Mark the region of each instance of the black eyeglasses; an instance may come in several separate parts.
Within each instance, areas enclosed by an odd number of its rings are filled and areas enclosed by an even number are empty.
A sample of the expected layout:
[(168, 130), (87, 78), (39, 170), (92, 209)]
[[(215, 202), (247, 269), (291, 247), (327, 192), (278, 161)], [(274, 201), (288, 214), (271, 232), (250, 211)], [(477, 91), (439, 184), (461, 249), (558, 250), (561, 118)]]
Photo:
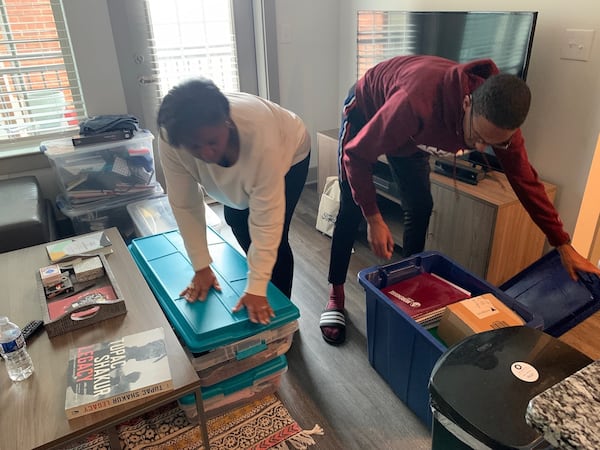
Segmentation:
[(493, 144), (486, 142), (473, 128), (473, 120), (474, 110), (472, 102), (472, 97), (471, 99), (470, 113), (469, 124), (469, 128), (470, 138), (474, 140), (476, 143), (492, 147), (493, 149), (502, 150), (507, 150), (511, 143), (512, 137), (506, 141), (501, 143)]

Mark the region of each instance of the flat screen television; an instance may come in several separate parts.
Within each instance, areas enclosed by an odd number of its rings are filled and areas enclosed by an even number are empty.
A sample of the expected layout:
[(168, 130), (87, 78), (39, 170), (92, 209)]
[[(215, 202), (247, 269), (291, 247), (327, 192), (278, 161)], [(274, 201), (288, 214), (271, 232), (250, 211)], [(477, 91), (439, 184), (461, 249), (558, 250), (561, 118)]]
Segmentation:
[(444, 57), (461, 63), (477, 59), (492, 58), (502, 72), (513, 74), (525, 80), (527, 75), (537, 16), (537, 12), (527, 11), (485, 12), (463, 11), (358, 11), (358, 32), (357, 36), (358, 52), (358, 77), (378, 62), (399, 55), (424, 54)]

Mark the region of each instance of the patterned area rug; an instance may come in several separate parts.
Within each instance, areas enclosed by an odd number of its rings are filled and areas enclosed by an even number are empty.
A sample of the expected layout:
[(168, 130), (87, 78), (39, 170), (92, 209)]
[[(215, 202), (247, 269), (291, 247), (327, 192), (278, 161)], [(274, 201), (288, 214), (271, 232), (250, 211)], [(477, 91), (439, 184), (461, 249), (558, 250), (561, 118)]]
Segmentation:
[[(321, 427), (317, 425), (311, 430), (303, 430), (291, 416), (280, 400), (274, 395), (269, 395), (224, 414), (209, 419), (208, 428), (210, 443), (210, 450), (252, 449), (256, 450), (269, 449), (280, 450), (305, 449), (315, 444), (313, 436), (323, 434)], [(118, 430), (122, 450), (204, 450), (201, 440), (200, 427), (190, 423), (182, 410), (173, 403), (119, 425)], [(100, 433), (67, 448), (71, 450), (110, 450), (107, 434)]]

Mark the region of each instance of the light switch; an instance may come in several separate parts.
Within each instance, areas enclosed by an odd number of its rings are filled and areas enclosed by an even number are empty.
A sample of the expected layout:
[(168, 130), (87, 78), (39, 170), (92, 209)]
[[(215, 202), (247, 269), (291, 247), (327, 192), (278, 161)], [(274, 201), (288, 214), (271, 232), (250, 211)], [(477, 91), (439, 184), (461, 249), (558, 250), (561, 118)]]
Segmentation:
[(585, 29), (565, 29), (564, 31), (560, 54), (560, 59), (576, 60), (585, 61), (589, 60), (592, 45), (594, 37), (595, 30)]

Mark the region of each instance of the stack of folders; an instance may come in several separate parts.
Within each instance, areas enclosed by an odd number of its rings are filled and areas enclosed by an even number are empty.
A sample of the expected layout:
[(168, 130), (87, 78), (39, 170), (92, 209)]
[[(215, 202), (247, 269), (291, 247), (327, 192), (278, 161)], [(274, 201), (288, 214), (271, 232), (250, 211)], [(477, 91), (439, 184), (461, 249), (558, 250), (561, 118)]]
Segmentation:
[(423, 327), (427, 329), (437, 327), (445, 310), (447, 305), (471, 297), (470, 292), (434, 273), (423, 272), (382, 289), (382, 291), (391, 301)]

